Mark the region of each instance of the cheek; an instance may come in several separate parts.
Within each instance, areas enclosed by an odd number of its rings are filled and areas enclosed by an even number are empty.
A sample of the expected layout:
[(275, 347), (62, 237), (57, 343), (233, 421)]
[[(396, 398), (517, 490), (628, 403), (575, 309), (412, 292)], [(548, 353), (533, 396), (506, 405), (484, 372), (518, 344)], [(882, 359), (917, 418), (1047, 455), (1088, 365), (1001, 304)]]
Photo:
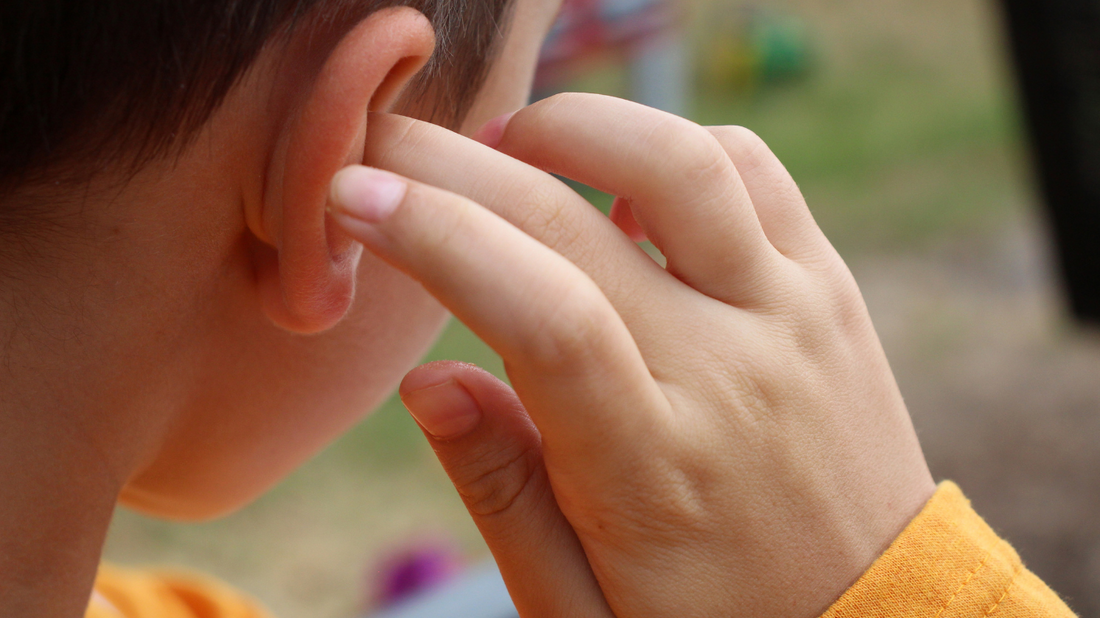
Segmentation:
[(370, 412), (390, 395), (406, 372), (425, 354), (446, 321), (447, 314), (419, 285), (372, 256), (364, 255), (355, 303), (349, 315), (332, 330), (313, 336), (292, 335), (258, 320), (236, 322), (210, 345), (232, 353), (212, 353), (188, 407), (152, 462), (128, 484), (121, 497), (132, 507), (158, 515), (182, 519), (204, 519), (217, 516), (247, 504)]

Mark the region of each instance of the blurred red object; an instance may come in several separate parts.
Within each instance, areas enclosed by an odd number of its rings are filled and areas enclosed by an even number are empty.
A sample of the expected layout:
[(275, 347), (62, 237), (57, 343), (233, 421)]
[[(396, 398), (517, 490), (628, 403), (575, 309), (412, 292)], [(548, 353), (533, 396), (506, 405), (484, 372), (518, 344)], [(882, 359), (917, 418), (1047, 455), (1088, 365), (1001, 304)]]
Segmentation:
[(536, 81), (536, 89), (546, 88), (562, 81), (579, 67), (597, 57), (613, 53), (630, 57), (647, 43), (678, 27), (686, 14), (683, 4), (674, 0), (564, 0), (562, 9), (542, 49)]

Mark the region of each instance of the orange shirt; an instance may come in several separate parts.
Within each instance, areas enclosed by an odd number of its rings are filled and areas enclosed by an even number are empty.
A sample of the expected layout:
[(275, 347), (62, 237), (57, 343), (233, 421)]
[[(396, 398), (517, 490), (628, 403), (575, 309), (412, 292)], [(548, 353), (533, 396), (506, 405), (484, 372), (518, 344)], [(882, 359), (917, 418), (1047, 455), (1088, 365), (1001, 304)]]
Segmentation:
[(1025, 567), (1012, 547), (998, 536), (971, 507), (955, 483), (944, 482), (918, 515), (861, 578), (824, 614), (823, 618), (1069, 618), (1076, 616), (1055, 593)]
[[(875, 563), (821, 618), (1074, 618), (1073, 612), (1045, 584), (1024, 567), (1015, 551), (978, 516), (955, 484), (945, 481), (918, 515)], [(86, 618), (271, 618), (256, 601), (218, 582), (199, 576), (124, 570), (104, 565), (100, 570)]]
[(123, 569), (108, 565), (101, 565), (95, 582), (94, 593), (85, 616), (89, 618), (271, 618), (270, 614), (256, 601), (216, 580), (195, 574), (187, 574), (168, 571), (151, 571)]

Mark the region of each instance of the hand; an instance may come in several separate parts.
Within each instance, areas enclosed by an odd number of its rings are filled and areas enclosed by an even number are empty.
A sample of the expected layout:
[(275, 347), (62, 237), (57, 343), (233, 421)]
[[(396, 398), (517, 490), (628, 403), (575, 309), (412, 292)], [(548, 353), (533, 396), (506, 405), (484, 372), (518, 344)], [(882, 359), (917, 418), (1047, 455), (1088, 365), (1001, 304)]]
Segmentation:
[[(853, 277), (817, 227), (792, 179), (765, 145), (745, 128), (705, 127), (628, 102), (594, 95), (564, 95), (539, 102), (487, 127), (482, 135), (496, 150), (430, 125), (399, 117), (372, 115), (364, 160), (399, 175), (356, 166), (341, 171), (333, 181), (333, 216), (354, 238), (419, 281), (503, 357), (514, 390), (473, 366), (433, 363), (410, 372), (401, 386), (403, 400), (424, 429), (489, 544), (522, 616), (710, 617), (724, 615), (806, 617), (819, 615), (854, 582), (922, 507), (934, 488), (908, 416)], [(627, 228), (632, 218), (668, 259), (663, 270), (611, 221), (547, 172), (567, 176), (620, 197), (616, 220)]]

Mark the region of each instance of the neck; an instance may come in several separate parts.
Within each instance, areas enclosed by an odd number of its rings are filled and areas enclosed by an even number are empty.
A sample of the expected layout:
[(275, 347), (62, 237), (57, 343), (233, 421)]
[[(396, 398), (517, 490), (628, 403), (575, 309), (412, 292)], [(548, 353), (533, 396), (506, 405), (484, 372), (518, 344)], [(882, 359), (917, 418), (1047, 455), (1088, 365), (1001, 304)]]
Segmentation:
[(0, 616), (53, 617), (79, 617), (84, 615), (106, 533), (120, 488), (132, 468), (137, 440), (114, 417), (123, 406), (121, 396), (106, 402), (104, 394), (123, 390), (119, 378), (109, 373), (108, 347), (94, 344), (94, 328), (64, 323), (68, 312), (87, 316), (88, 309), (78, 306), (61, 292), (80, 288), (61, 276), (36, 278), (25, 276), (0, 279), (0, 549)]
[(76, 426), (63, 432), (34, 410), (7, 408), (12, 399), (5, 397), (0, 402), (0, 567), (0, 615), (35, 617), (78, 617), (84, 614), (120, 484), (110, 473), (106, 462)]

